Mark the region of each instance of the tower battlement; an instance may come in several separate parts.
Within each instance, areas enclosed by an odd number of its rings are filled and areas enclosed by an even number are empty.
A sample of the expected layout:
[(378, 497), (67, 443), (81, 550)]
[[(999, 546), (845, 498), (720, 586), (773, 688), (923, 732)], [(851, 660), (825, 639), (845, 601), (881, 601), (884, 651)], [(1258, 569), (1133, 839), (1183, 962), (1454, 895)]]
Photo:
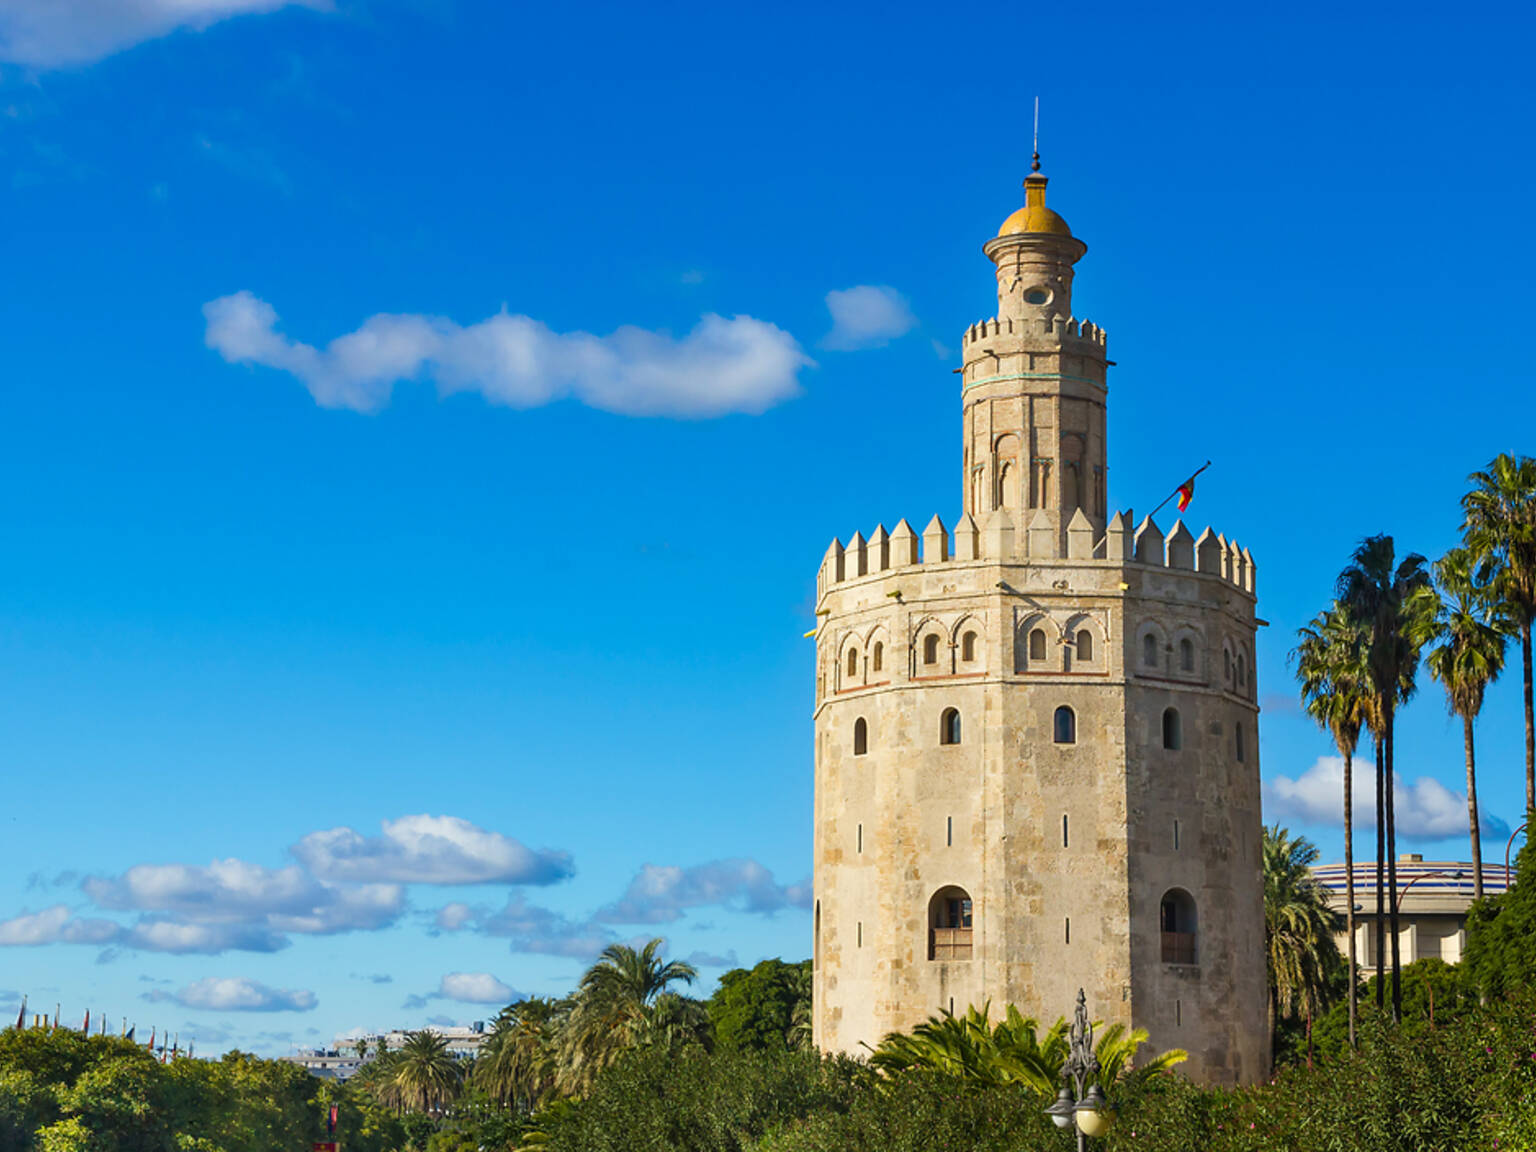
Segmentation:
[(1100, 539), (1080, 513), (1067, 528), (1067, 556), (1052, 555), (1053, 531), (1046, 523), (1018, 533), (1006, 511), (998, 509), (982, 529), (969, 514), (962, 516), (952, 533), (936, 514), (919, 537), (904, 518), (889, 533), (881, 524), (868, 536), (856, 531), (846, 544), (834, 538), (818, 570), (818, 599), (835, 586), (917, 565), (927, 568), (987, 561), (993, 563), (1043, 565), (1057, 563), (1133, 564), (1213, 575), (1248, 595), (1256, 597), (1256, 565), (1249, 550), (1206, 527), (1197, 539), (1180, 519), (1165, 534), (1148, 515), (1132, 530), (1132, 511), (1116, 512)]
[(1060, 340), (1081, 340), (1094, 345), (1102, 350), (1107, 348), (1107, 332), (1090, 320), (1055, 316), (1021, 318), (987, 318), (972, 324), (962, 336), (962, 350), (968, 349), (975, 341), (1006, 335), (1022, 337), (1042, 337)]

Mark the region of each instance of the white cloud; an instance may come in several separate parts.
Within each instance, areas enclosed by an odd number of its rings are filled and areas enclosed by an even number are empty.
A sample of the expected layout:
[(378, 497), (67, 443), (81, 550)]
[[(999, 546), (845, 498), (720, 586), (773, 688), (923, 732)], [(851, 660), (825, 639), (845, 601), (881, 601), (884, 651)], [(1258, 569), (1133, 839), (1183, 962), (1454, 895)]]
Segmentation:
[(573, 869), (569, 853), (549, 850), (534, 851), (506, 836), (486, 830), (458, 817), (420, 814), (382, 822), (383, 835), (369, 838), (346, 827), (310, 833), (290, 850), (311, 875), (327, 881), (416, 883), (447, 885), (495, 883), (548, 884), (571, 876)]
[(726, 859), (689, 867), (644, 865), (619, 900), (598, 911), (596, 920), (612, 923), (662, 923), (680, 919), (685, 908), (704, 905), (728, 905), (752, 913), (771, 913), (787, 907), (809, 907), (810, 883), (786, 886), (777, 884), (768, 868), (750, 859)]
[[(172, 1000), (188, 1008), (218, 1011), (243, 1011), (260, 1012), (313, 1010), (318, 1002), (314, 993), (307, 990), (275, 989), (246, 978), (228, 978), (208, 977), (197, 981), (169, 996)], [(152, 992), (151, 997), (165, 998), (168, 994)]]
[(445, 931), (456, 931), (462, 928), (475, 917), (475, 911), (468, 904), (460, 902), (452, 902), (439, 910), (434, 919), (435, 927)]
[[(1343, 826), (1343, 758), (1332, 754), (1321, 757), (1297, 778), (1279, 776), (1262, 785), (1265, 820), (1292, 819), (1320, 825)], [(1406, 778), (1398, 772), (1393, 789), (1395, 823), (1398, 835), (1428, 839), (1449, 839), (1468, 835), (1467, 794), (1450, 789), (1432, 777)], [(1356, 828), (1375, 828), (1375, 767), (1372, 755), (1355, 757), (1352, 796), (1353, 821)], [(1484, 834), (1508, 836), (1507, 824), (1485, 811), (1479, 812)]]
[(84, 64), (182, 28), (199, 30), (237, 15), (271, 12), (290, 5), (328, 9), (329, 0), (5, 0), (0, 5), (0, 60), (48, 68)]
[(504, 1005), (518, 999), (518, 992), (489, 973), (451, 973), (442, 977), (437, 995), (442, 998), (471, 1003)]
[(289, 945), (288, 937), (262, 923), (193, 923), (169, 918), (146, 916), (122, 933), (121, 941), (124, 945), (145, 951), (179, 954), (218, 954), (226, 951), (277, 952)]
[(512, 894), (503, 910), (481, 918), (474, 927), (488, 935), (508, 938), (511, 951), (585, 959), (595, 956), (616, 939), (613, 933), (592, 921), (573, 920), (549, 909), (528, 904), (521, 894)]
[(569, 395), (594, 408), (621, 414), (702, 418), (738, 412), (758, 413), (799, 393), (798, 372), (811, 363), (789, 332), (748, 316), (705, 315), (683, 339), (635, 327), (622, 327), (606, 337), (581, 332), (557, 333), (533, 318), (503, 312), (466, 327), (440, 317), (381, 313), (320, 349), (279, 334), (275, 308), (246, 290), (205, 303), (205, 343), (229, 362), (261, 365), (297, 376), (320, 406), (370, 412), (387, 405), (395, 383), (429, 376), (441, 395), (472, 391), (490, 403), (519, 408), (541, 406)]
[(118, 924), (102, 919), (82, 919), (74, 917), (66, 905), (58, 904), (37, 913), (24, 913), (8, 920), (0, 921), (0, 946), (32, 946), (59, 943), (106, 944), (117, 939), (122, 930)]
[(825, 298), (833, 321), (833, 327), (821, 343), (826, 348), (837, 350), (856, 350), (882, 346), (912, 329), (916, 324), (916, 319), (904, 298), (891, 287), (862, 285), (847, 289), (830, 291)]

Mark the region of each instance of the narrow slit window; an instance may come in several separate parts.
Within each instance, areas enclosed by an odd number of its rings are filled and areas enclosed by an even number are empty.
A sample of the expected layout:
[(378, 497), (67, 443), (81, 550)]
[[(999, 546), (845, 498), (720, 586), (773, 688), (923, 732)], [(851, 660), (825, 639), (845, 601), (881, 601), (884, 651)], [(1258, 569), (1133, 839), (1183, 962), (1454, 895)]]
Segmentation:
[(1155, 635), (1148, 633), (1143, 640), (1143, 664), (1148, 667), (1155, 667), (1157, 663), (1157, 640)]
[(853, 679), (857, 676), (858, 664), (858, 655), (857, 650), (850, 649), (847, 655), (847, 669), (846, 674), (849, 679)]
[(951, 816), (946, 818), (946, 846), (952, 846), (953, 842), (953, 817)]
[(923, 651), (923, 661), (925, 665), (936, 665), (938, 661), (938, 651), (939, 639), (937, 635), (930, 635), (924, 638)]
[(1175, 1022), (1176, 1026), (1182, 1026), (1182, 1005), (1181, 1000), (1175, 1000)]
[(862, 853), (863, 845), (863, 830), (862, 823), (857, 824), (856, 839), (856, 849), (858, 853)]
[(857, 924), (857, 946), (862, 948), (862, 923), (860, 920)]
[(1071, 941), (1071, 932), (1070, 917), (1066, 917), (1064, 924), (1064, 942), (1069, 945)]
[(964, 662), (973, 662), (976, 657), (976, 633), (968, 631), (963, 635), (961, 647), (961, 657)]
[(1164, 711), (1162, 721), (1162, 743), (1165, 750), (1180, 750), (1182, 746), (1182, 733), (1181, 718), (1177, 709), (1170, 707)]
[(1094, 649), (1092, 633), (1088, 629), (1078, 630), (1076, 637), (1076, 657), (1079, 662), (1088, 663), (1092, 661)]
[(1180, 823), (1178, 819), (1173, 820), (1173, 848), (1178, 851), (1180, 847)]
[(865, 718), (860, 717), (855, 720), (853, 735), (853, 755), (862, 756), (867, 753), (868, 745), (868, 726)]
[(877, 641), (873, 647), (871, 662), (872, 671), (879, 672), (883, 670), (883, 643)]
[(1061, 832), (1062, 846), (1064, 849), (1069, 847), (1069, 819), (1067, 814), (1063, 814), (1061, 822)]
[(1185, 638), (1180, 641), (1180, 662), (1181, 670), (1185, 672), (1193, 672), (1195, 668), (1195, 662), (1194, 645), (1190, 639)]

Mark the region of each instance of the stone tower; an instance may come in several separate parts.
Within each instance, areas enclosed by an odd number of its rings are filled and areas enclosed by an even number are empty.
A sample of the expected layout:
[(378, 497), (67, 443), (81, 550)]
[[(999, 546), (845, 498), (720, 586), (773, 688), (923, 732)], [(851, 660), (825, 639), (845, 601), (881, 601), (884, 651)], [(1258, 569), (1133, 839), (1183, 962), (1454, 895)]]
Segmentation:
[(1087, 248), (1045, 203), (1046, 179), (1036, 169), (1025, 182), (1026, 203), (983, 248), (996, 267), (998, 312), (962, 336), (963, 512), (952, 531), (935, 515), (920, 537), (905, 520), (831, 545), (818, 574), (815, 770), (814, 1035), (822, 1050), (856, 1052), (941, 1010), (1013, 1004), (1046, 1024), (1069, 1012), (1082, 985), (1095, 1018), (1149, 1029), (1152, 1049), (1187, 1048), (1189, 1075), (1213, 1083), (1251, 1083), (1269, 1074), (1260, 849), (1261, 827), (1254, 650), (1256, 573), (1250, 553), (1222, 536), (1106, 512), (1106, 333), (1072, 312), (1073, 270)]

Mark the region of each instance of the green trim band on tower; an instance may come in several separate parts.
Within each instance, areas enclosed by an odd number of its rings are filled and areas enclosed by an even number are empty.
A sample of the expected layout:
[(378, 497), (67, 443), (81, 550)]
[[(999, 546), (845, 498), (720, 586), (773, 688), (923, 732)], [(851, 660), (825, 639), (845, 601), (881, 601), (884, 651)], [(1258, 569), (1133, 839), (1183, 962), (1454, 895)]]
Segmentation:
[(1066, 380), (1085, 383), (1102, 387), (1104, 386), (1102, 381), (1079, 376), (1053, 372), (1033, 372), (1001, 375), (973, 380), (962, 384), (962, 392), (972, 387), (993, 383), (1035, 379)]

